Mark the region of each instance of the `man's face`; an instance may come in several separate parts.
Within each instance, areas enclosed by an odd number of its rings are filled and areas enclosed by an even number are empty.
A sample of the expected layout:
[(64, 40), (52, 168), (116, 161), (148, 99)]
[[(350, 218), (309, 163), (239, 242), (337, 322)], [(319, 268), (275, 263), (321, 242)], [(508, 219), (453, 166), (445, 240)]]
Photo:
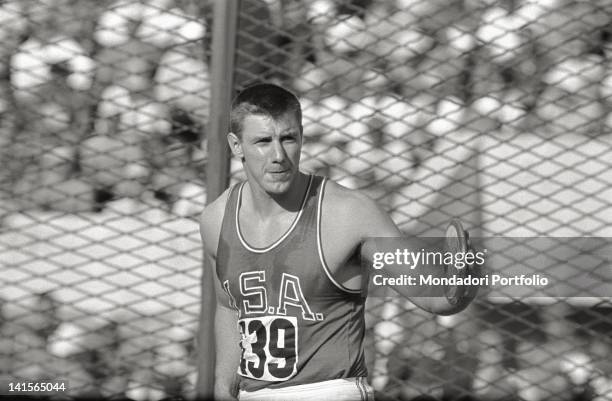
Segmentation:
[(280, 195), (290, 190), (292, 184), (298, 173), (302, 139), (301, 124), (293, 114), (285, 114), (282, 118), (275, 120), (265, 115), (248, 115), (243, 122), (242, 138), (238, 138), (232, 133), (229, 138), (230, 145), (235, 155), (242, 158), (246, 174), (252, 184), (257, 183), (266, 193)]

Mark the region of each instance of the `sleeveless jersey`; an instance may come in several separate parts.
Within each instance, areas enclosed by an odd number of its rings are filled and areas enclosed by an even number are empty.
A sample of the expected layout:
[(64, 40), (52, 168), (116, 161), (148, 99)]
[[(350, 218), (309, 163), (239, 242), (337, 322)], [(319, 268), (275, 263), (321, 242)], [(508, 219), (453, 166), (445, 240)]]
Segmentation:
[(254, 391), (264, 388), (277, 388), (342, 378), (367, 376), (363, 351), (364, 323), (364, 298), (359, 291), (348, 290), (335, 280), (327, 267), (322, 253), (320, 228), (321, 222), (321, 207), (326, 179), (311, 175), (300, 209), (291, 226), (277, 241), (265, 248), (256, 248), (249, 245), (241, 234), (238, 216), (244, 183), (234, 186), (230, 191), (223, 219), (217, 255), (217, 275), (228, 297), (228, 304), (237, 310), (241, 353), (238, 371), (241, 390)]

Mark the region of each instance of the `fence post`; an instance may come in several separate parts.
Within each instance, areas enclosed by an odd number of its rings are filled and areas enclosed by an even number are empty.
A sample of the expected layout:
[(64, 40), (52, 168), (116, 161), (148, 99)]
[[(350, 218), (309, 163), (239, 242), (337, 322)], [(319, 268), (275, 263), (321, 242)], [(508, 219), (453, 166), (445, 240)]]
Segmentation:
[[(213, 31), (211, 55), (211, 101), (210, 118), (208, 128), (208, 159), (206, 173), (207, 204), (217, 198), (227, 187), (229, 180), (229, 150), (226, 144), (226, 136), (229, 124), (229, 112), (232, 94), (236, 35), (239, 5), (240, 0), (214, 0)], [(212, 399), (214, 384), (215, 351), (214, 342), (214, 322), (215, 300), (213, 285), (214, 275), (211, 267), (204, 261), (201, 284), (201, 306), (198, 336), (198, 379), (196, 389), (198, 398)]]

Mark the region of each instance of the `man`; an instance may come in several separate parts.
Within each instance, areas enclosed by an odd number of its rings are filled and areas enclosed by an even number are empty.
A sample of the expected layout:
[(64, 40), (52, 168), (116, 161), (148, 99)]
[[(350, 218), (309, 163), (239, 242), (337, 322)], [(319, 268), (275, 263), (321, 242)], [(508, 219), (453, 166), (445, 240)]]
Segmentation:
[[(227, 138), (233, 155), (242, 161), (247, 181), (230, 188), (204, 210), (201, 219), (201, 233), (206, 255), (215, 267), (217, 303), (215, 326), (217, 356), (215, 378), (215, 399), (232, 399), (239, 384), (239, 400), (318, 400), (324, 397), (335, 400), (373, 399), (371, 388), (365, 383), (366, 371), (363, 346), (365, 298), (362, 293), (362, 273), (358, 258), (362, 241), (368, 237), (400, 237), (401, 233), (388, 216), (374, 201), (357, 191), (347, 189), (322, 177), (306, 175), (299, 170), (302, 135), (301, 110), (298, 99), (285, 89), (269, 84), (260, 84), (244, 89), (233, 102), (230, 118), (231, 130)], [(434, 313), (453, 313), (465, 307), (465, 301), (453, 304), (445, 298), (431, 297), (412, 300), (419, 306)]]

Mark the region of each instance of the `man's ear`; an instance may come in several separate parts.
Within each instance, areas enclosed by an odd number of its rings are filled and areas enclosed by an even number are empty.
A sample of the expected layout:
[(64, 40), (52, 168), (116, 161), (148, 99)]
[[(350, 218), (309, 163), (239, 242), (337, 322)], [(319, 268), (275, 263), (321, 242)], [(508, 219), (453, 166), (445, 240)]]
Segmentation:
[(231, 132), (227, 134), (227, 139), (228, 143), (233, 155), (241, 159), (243, 158), (243, 152), (241, 142), (237, 135), (232, 132)]

